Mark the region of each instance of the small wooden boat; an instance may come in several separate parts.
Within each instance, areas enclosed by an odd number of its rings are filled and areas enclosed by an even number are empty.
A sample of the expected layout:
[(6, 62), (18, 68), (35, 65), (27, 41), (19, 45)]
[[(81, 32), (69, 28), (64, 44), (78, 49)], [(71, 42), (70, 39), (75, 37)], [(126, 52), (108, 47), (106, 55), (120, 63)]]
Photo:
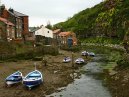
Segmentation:
[(33, 71), (27, 74), (23, 80), (23, 84), (30, 89), (35, 86), (40, 85), (43, 81), (42, 73), (40, 71), (36, 70)]
[(95, 55), (96, 54), (92, 52), (88, 52), (84, 51), (80, 54), (83, 56), (87, 56), (85, 55), (90, 56), (94, 57)]
[(12, 74), (6, 78), (6, 83), (8, 86), (14, 84), (21, 82), (22, 82), (22, 73), (19, 71), (16, 72)]
[(67, 63), (71, 61), (71, 58), (69, 57), (65, 57), (63, 60), (64, 63)]
[(78, 64), (84, 64), (85, 62), (83, 58), (79, 58), (75, 60), (75, 63)]
[(88, 55), (94, 57), (95, 55), (95, 53), (91, 52), (89, 52)]
[(80, 54), (83, 56), (87, 56), (86, 55), (88, 56), (88, 52), (84, 51)]

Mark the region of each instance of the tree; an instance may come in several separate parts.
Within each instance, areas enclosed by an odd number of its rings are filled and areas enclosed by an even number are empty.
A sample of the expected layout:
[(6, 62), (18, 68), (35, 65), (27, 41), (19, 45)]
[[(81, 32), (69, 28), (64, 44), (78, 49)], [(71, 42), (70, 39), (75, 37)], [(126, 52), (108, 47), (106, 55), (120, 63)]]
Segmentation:
[(48, 21), (46, 26), (45, 27), (49, 29), (52, 29), (53, 28), (50, 22), (51, 21)]

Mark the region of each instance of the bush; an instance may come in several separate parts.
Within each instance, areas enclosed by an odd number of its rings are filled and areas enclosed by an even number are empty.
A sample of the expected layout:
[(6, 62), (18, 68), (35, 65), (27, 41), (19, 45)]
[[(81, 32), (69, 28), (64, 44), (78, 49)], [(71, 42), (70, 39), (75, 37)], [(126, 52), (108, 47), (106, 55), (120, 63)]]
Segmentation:
[(7, 41), (0, 41), (0, 54), (11, 54), (15, 53), (15, 49), (14, 44), (6, 42)]
[(103, 37), (89, 37), (91, 38), (86, 38), (81, 40), (82, 43), (92, 43), (105, 44), (119, 44), (123, 41), (117, 38), (113, 38)]
[(129, 67), (129, 54), (126, 53), (124, 54), (123, 55), (122, 59), (121, 59), (117, 61), (118, 67), (126, 68)]
[(69, 47), (62, 46), (61, 49), (64, 50), (69, 51), (76, 52), (80, 51), (80, 47), (76, 46), (73, 46), (69, 48)]
[(117, 61), (118, 67), (122, 68), (126, 68), (129, 67), (129, 62), (125, 60), (121, 59), (123, 60), (119, 60)]
[[(21, 49), (18, 48), (18, 50), (17, 48), (18, 52), (13, 54), (1, 54), (0, 56), (0, 60), (5, 61), (13, 61), (22, 60), (35, 59), (36, 57), (40, 57), (45, 55), (46, 54), (54, 55), (54, 56), (59, 54), (58, 49), (57, 47), (49, 46), (40, 46), (32, 49), (25, 47), (24, 48), (25, 44), (24, 46), (23, 44), (23, 47), (21, 47)], [(22, 45), (19, 45), (17, 46), (22, 46)], [(37, 58), (36, 60), (38, 60)]]
[(33, 60), (36, 61), (41, 61), (42, 59), (42, 57), (34, 57)]
[(15, 56), (14, 57), (15, 59), (20, 60), (26, 60), (34, 58), (34, 54), (33, 56), (34, 52), (32, 51), (29, 52), (18, 54)]
[(39, 55), (43, 55), (47, 54), (54, 55), (58, 55), (59, 53), (58, 48), (57, 47), (49, 46), (41, 46), (36, 49), (36, 54)]

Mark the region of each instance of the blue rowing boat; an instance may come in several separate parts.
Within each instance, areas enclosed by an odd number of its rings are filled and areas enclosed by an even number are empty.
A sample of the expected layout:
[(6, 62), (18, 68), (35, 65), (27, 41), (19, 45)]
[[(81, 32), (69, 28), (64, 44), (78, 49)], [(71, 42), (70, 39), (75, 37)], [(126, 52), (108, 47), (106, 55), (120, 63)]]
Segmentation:
[(23, 85), (24, 85), (30, 89), (35, 86), (40, 85), (43, 81), (42, 73), (40, 71), (36, 70), (33, 71), (27, 74), (23, 80)]
[(6, 83), (8, 86), (14, 84), (21, 82), (22, 82), (22, 73), (19, 71), (16, 72), (8, 76), (5, 81), (6, 81)]

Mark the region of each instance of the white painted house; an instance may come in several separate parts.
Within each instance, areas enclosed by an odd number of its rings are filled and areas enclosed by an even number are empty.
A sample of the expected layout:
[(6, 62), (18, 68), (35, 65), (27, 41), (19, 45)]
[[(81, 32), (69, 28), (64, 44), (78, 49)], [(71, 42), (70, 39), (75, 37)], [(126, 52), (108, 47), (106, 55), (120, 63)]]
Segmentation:
[(49, 38), (53, 38), (53, 31), (43, 26), (41, 26), (41, 28), (35, 31), (35, 36), (39, 35), (42, 36)]

